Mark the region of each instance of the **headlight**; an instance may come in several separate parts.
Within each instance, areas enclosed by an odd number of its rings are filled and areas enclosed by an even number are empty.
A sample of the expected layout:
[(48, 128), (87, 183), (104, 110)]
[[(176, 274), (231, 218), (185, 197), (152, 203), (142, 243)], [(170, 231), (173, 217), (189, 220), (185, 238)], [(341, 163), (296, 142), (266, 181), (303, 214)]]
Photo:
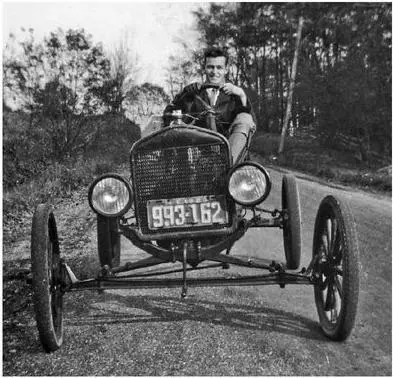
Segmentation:
[(97, 213), (109, 217), (114, 217), (123, 215), (130, 209), (132, 202), (132, 192), (130, 186), (120, 175), (112, 174), (107, 174), (96, 179), (91, 186), (89, 190), (89, 201), (91, 208)]
[(245, 206), (252, 206), (261, 203), (269, 194), (271, 187), (271, 183), (269, 175), (265, 169), (259, 164), (252, 162), (244, 162), (234, 167), (229, 174), (228, 188), (230, 196), (238, 203)]

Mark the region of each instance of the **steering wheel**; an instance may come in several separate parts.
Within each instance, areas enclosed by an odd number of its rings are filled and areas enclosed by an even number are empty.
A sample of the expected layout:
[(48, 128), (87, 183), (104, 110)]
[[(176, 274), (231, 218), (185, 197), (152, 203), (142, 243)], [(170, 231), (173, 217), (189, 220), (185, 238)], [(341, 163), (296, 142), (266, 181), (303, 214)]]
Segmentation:
[[(216, 122), (216, 117), (217, 113), (211, 105), (209, 104), (198, 95), (200, 94), (195, 94), (195, 99), (199, 101), (202, 104), (205, 109), (206, 113), (206, 122), (208, 129), (212, 130), (213, 131), (217, 131)], [(203, 90), (211, 88), (220, 91), (222, 86), (219, 84), (208, 83), (204, 83), (205, 84), (202, 84), (199, 93)]]
[[(206, 124), (207, 128), (213, 131), (217, 131), (216, 122), (216, 117), (217, 113), (212, 106), (203, 99), (200, 96), (201, 91), (211, 88), (218, 89), (216, 90), (220, 91), (222, 86), (219, 84), (207, 83), (202, 84), (198, 93), (195, 93), (194, 98), (202, 104), (204, 111), (198, 114), (198, 116), (202, 115), (206, 115)], [(183, 114), (182, 116), (186, 115), (194, 119), (198, 119), (189, 114)], [(190, 94), (188, 93), (184, 93), (180, 98), (182, 98)], [(165, 114), (168, 116), (173, 116), (173, 114)]]

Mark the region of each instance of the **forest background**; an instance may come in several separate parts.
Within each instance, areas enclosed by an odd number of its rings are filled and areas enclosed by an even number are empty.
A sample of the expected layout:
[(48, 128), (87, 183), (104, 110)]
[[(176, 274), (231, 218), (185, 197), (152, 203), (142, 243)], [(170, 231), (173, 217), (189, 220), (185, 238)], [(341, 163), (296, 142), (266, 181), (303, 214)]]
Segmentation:
[[(165, 89), (150, 82), (136, 85), (135, 78), (141, 67), (127, 38), (118, 41), (115, 49), (109, 54), (83, 29), (55, 30), (42, 41), (35, 41), (34, 30), (25, 30), (22, 40), (10, 35), (3, 51), (3, 224), (6, 237), (16, 237), (14, 229), (26, 216), (30, 216), (37, 203), (69, 195), (78, 187), (88, 185), (94, 176), (107, 171), (113, 171), (126, 164), (130, 147), (141, 136), (142, 126), (151, 114), (160, 113), (177, 92), (190, 82), (203, 79), (201, 68), (203, 48), (215, 44), (227, 49), (229, 56), (229, 80), (246, 88), (258, 118), (258, 131), (253, 140), (253, 150), (263, 156), (267, 164), (283, 165), (330, 179), (385, 191), (391, 191), (392, 128), (391, 123), (391, 25), (391, 3), (374, 3), (214, 3), (193, 13), (201, 37), (198, 49), (190, 49), (186, 41), (179, 40), (183, 53), (169, 58)], [(277, 153), (286, 110), (297, 29), (300, 17), (304, 19), (290, 119), (283, 154)]]

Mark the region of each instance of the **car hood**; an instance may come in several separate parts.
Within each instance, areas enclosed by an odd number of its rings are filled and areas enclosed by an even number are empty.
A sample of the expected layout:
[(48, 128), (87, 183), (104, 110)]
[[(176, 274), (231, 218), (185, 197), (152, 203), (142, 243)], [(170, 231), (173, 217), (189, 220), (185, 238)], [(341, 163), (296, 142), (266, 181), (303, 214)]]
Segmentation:
[(229, 144), (225, 137), (218, 133), (209, 130), (194, 126), (182, 125), (177, 125), (175, 126), (171, 126), (149, 135), (137, 141), (132, 147), (131, 152), (135, 149), (141, 149), (154, 150), (182, 146), (194, 146), (210, 144)]

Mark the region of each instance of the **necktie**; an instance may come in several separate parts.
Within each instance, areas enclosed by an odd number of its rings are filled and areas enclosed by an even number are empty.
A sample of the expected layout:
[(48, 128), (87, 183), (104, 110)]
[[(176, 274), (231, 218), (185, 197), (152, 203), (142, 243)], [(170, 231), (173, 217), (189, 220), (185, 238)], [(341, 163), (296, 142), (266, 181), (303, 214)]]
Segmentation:
[(211, 88), (208, 94), (211, 107), (212, 106), (214, 106), (216, 102), (217, 98), (217, 90), (215, 88)]

